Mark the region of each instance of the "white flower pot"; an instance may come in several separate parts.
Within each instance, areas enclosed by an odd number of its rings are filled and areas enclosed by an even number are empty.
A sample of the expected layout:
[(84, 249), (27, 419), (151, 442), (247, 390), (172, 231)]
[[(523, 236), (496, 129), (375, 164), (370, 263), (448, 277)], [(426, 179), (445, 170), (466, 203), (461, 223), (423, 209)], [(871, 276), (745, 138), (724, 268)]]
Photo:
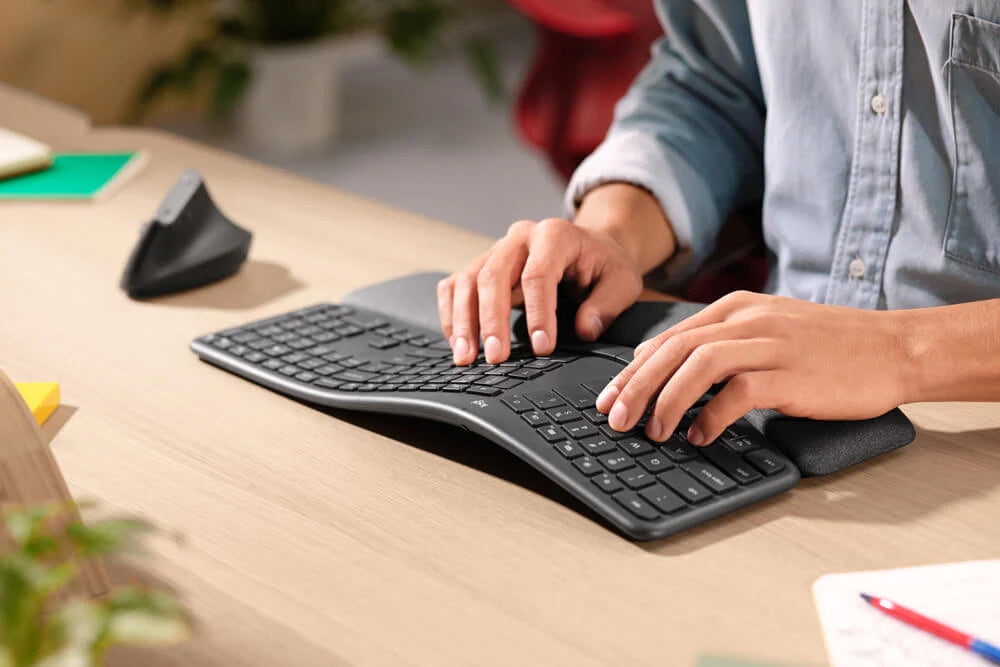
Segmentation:
[(375, 52), (378, 43), (372, 34), (336, 37), (302, 44), (275, 46), (257, 46), (252, 52), (250, 61), (251, 77), (247, 92), (237, 111), (236, 120), (242, 139), (256, 150), (270, 154), (288, 156), (319, 152), (331, 146), (339, 135), (341, 124), (342, 74), (345, 67), (363, 55)]

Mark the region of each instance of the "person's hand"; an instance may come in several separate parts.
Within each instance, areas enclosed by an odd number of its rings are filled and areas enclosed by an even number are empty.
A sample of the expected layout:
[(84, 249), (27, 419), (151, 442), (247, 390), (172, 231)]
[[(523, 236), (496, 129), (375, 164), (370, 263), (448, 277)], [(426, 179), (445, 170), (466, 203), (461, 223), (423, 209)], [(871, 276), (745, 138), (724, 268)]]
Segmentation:
[(510, 333), (509, 318), (511, 307), (523, 300), (532, 349), (536, 355), (551, 355), (556, 341), (556, 306), (558, 285), (563, 280), (573, 281), (582, 288), (590, 288), (589, 294), (579, 307), (575, 320), (576, 334), (584, 341), (595, 341), (610, 322), (637, 299), (642, 289), (642, 277), (622, 246), (606, 233), (581, 227), (561, 219), (547, 219), (540, 222), (520, 221), (513, 224), (506, 235), (495, 243), (491, 249), (464, 269), (438, 283), (438, 304), (443, 333), (451, 345), (455, 364), (469, 364), (475, 359), (481, 337), (487, 362), (500, 363), (510, 354)]
[(736, 420), (754, 408), (774, 408), (788, 415), (821, 419), (859, 419), (876, 417), (905, 402), (907, 361), (900, 312), (868, 311), (746, 292), (732, 293), (637, 347), (634, 360), (608, 384), (597, 400), (597, 409), (608, 414), (611, 427), (622, 432), (634, 427), (652, 400), (656, 403), (646, 423), (646, 435), (657, 442), (668, 438), (692, 404), (714, 384), (729, 379), (720, 392), (703, 407), (687, 433), (691, 444), (708, 445)]

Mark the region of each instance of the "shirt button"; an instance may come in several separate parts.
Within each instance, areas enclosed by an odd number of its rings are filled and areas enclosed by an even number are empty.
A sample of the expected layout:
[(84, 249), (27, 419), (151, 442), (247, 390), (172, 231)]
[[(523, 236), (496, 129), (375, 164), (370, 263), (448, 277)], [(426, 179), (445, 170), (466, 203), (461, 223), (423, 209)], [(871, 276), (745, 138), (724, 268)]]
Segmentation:
[(885, 113), (887, 109), (887, 99), (881, 94), (876, 94), (871, 100), (871, 109), (877, 114), (881, 115)]
[(865, 262), (859, 258), (854, 258), (849, 265), (849, 273), (851, 277), (860, 279), (864, 276), (866, 269)]

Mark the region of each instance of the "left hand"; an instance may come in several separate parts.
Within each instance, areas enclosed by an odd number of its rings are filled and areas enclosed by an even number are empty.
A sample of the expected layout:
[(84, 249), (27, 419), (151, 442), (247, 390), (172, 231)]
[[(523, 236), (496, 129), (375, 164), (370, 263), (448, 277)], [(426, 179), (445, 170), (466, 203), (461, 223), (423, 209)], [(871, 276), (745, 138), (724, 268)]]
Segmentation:
[(688, 440), (695, 445), (708, 445), (732, 423), (754, 408), (774, 408), (787, 415), (823, 419), (859, 419), (876, 417), (904, 402), (906, 363), (900, 311), (870, 311), (747, 292), (736, 291), (637, 347), (634, 360), (608, 384), (597, 400), (597, 409), (608, 414), (611, 427), (622, 432), (634, 427), (651, 401), (656, 403), (645, 428), (648, 438), (661, 442), (673, 433), (687, 409), (713, 385), (728, 379), (723, 389), (703, 407), (688, 432)]

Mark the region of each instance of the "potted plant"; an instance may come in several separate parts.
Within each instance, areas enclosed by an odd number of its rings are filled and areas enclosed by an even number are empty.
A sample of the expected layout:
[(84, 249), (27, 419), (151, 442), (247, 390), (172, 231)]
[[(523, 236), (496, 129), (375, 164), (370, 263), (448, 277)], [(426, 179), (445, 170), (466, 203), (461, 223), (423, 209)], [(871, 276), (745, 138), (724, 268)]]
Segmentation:
[(116, 644), (161, 645), (177, 642), (189, 636), (190, 625), (186, 614), (170, 592), (137, 586), (121, 586), (96, 599), (73, 598), (68, 593), (83, 560), (122, 553), (134, 545), (136, 538), (149, 530), (148, 524), (130, 519), (111, 519), (84, 524), (56, 503), (30, 508), (4, 508), (2, 520), (5, 530), (0, 531), (0, 602), (0, 667), (83, 667), (101, 665), (107, 649)]
[[(379, 35), (392, 51), (415, 65), (428, 61), (439, 47), (441, 29), (456, 15), (454, 9), (438, 0), (234, 0), (223, 5), (212, 5), (207, 36), (195, 42), (181, 58), (154, 71), (140, 94), (138, 104), (140, 112), (167, 89), (193, 90), (202, 77), (212, 79), (210, 110), (216, 120), (234, 115), (238, 126), (249, 142), (265, 151), (275, 153), (299, 153), (325, 148), (335, 139), (340, 127), (341, 71), (359, 54), (369, 51), (373, 43), (371, 35)], [(499, 97), (502, 91), (499, 68), (487, 41), (473, 36), (463, 45), (469, 61), (491, 97)], [(197, 3), (197, 0), (147, 0), (162, 11)]]

